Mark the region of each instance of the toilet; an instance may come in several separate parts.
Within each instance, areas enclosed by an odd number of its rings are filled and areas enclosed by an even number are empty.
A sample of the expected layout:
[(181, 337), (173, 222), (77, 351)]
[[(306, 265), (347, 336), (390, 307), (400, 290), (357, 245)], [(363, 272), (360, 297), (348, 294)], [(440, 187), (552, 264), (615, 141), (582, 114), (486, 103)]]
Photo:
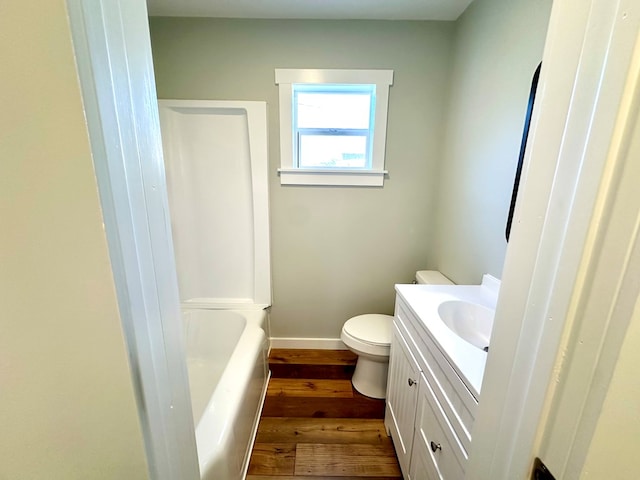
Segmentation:
[[(360, 393), (371, 398), (382, 399), (386, 398), (386, 391), (389, 357), (393, 323), (393, 316), (381, 314), (366, 314), (353, 317), (346, 321), (341, 331), (341, 339), (347, 348), (358, 356), (355, 371), (352, 378), (353, 387)], [(438, 271), (417, 271), (415, 279), (417, 284), (444, 285), (452, 285), (451, 281)]]

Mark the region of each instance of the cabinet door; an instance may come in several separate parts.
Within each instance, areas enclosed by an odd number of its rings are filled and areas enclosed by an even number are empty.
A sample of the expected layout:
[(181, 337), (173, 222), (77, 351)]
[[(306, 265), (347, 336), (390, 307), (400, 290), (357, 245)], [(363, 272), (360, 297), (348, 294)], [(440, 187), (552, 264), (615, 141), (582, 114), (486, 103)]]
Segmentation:
[[(410, 476), (409, 476), (411, 480), (442, 480), (440, 474), (424, 446), (416, 443), (416, 445), (413, 450), (413, 454), (411, 459)], [(455, 480), (462, 480), (461, 476), (460, 479), (452, 479)]]
[(466, 457), (461, 445), (444, 414), (427, 379), (422, 376), (420, 384), (418, 403), (416, 417), (416, 428), (412, 454), (410, 480), (458, 480), (464, 478), (464, 469), (466, 461)]
[(387, 394), (387, 410), (385, 422), (391, 432), (399, 462), (405, 478), (409, 479), (409, 470), (410, 458), (414, 434), (414, 424), (418, 391), (418, 384), (420, 375), (417, 363), (410, 351), (408, 345), (394, 322), (393, 336), (391, 345)]

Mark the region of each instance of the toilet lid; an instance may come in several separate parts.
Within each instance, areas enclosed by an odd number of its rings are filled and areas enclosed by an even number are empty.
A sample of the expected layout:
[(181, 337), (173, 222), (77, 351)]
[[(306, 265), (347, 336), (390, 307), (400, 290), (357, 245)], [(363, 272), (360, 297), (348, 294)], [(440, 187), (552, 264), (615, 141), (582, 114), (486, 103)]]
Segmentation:
[(351, 318), (344, 324), (343, 329), (350, 336), (368, 343), (378, 345), (389, 345), (391, 342), (392, 334), (393, 316), (380, 314), (366, 314)]

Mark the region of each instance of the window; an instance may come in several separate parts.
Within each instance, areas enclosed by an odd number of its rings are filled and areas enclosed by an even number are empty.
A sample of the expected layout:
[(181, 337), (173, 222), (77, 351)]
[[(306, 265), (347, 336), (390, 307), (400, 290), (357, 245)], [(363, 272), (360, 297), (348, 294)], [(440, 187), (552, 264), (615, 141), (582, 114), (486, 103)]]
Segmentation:
[(386, 172), (384, 168), (388, 95), (389, 87), (392, 83), (393, 70), (308, 70), (276, 69), (276, 81), (280, 90), (280, 118), (281, 166), (279, 170), (281, 184), (382, 186)]
[(371, 144), (374, 120), (371, 115), (375, 98), (375, 85), (336, 85), (294, 84), (293, 89), (293, 145), (294, 163), (299, 168), (371, 168)]

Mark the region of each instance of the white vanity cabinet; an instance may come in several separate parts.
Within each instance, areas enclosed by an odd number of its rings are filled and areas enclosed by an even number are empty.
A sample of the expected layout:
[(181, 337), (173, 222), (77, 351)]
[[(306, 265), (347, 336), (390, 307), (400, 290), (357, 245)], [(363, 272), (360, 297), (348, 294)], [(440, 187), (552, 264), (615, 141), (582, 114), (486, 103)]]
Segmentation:
[(476, 399), (438, 347), (425, 323), (412, 310), (399, 294), (396, 299), (396, 307), (390, 356), (385, 425), (393, 440), (405, 480), (463, 480), (471, 441), (471, 430), (477, 406)]
[(414, 428), (420, 377), (420, 371), (416, 360), (394, 321), (393, 333), (390, 353), (385, 420), (386, 429), (391, 432), (399, 462), (403, 472), (409, 471), (411, 453), (414, 436)]

